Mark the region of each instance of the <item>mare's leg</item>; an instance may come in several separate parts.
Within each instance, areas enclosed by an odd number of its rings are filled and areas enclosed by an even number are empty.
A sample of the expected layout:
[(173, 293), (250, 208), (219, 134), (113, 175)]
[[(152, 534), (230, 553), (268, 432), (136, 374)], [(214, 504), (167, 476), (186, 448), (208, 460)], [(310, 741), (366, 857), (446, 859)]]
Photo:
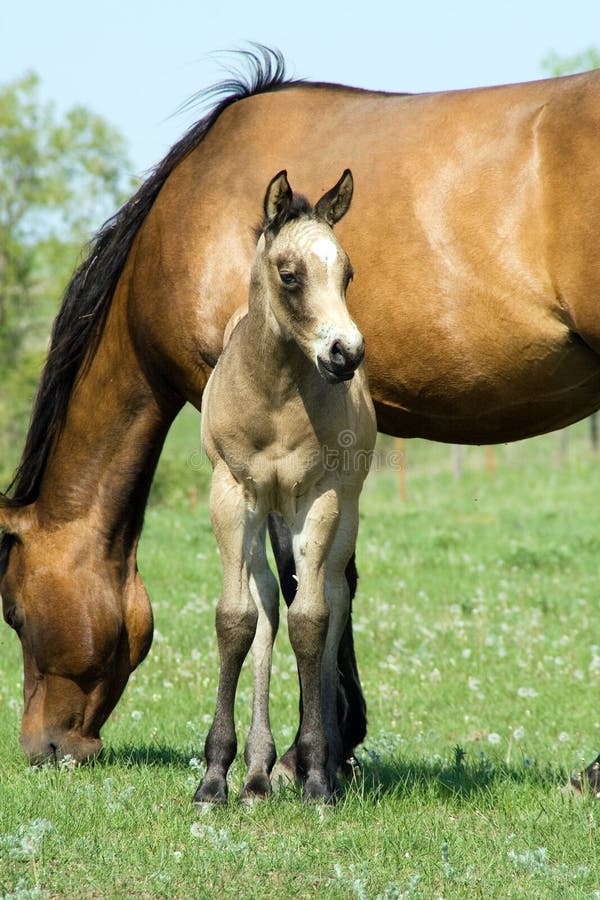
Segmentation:
[(271, 790), (270, 774), (276, 758), (276, 752), (269, 719), (269, 693), (273, 645), (279, 624), (279, 593), (278, 584), (268, 564), (265, 549), (265, 526), (253, 549), (251, 560), (249, 586), (258, 611), (258, 619), (255, 637), (252, 645), (253, 661), (253, 706), (252, 721), (245, 748), (245, 759), (248, 771), (241, 795), (242, 799), (268, 796)]
[[(338, 704), (338, 721), (344, 748), (343, 752), (344, 762), (353, 756), (354, 750), (365, 738), (367, 725), (366, 704), (362, 691), (355, 654), (352, 627), (352, 602), (356, 592), (358, 576), (353, 552), (345, 571), (349, 592), (349, 612), (339, 645), (338, 658), (339, 681)], [(297, 584), (291, 533), (283, 518), (277, 514), (271, 514), (268, 520), (269, 532), (278, 571), (282, 592), (287, 606), (291, 606), (296, 594)], [(294, 780), (297, 775), (297, 743), (299, 732), (297, 732), (294, 742), (282, 757), (278, 766), (283, 776)], [(302, 694), (300, 700), (300, 720), (302, 717)]]
[(329, 610), (325, 597), (326, 560), (337, 528), (338, 516), (338, 493), (333, 487), (317, 495), (307, 496), (293, 523), (293, 541), (294, 557), (299, 580), (297, 592), (288, 612), (288, 627), (291, 643), (296, 656), (303, 702), (302, 714), (297, 742), (297, 768), (304, 782), (304, 798), (330, 800), (333, 794), (333, 787), (327, 773), (328, 745), (323, 720), (321, 682), (321, 669), (329, 625)]
[(227, 799), (227, 772), (236, 754), (237, 748), (234, 719), (234, 700), (241, 667), (254, 639), (258, 617), (258, 612), (250, 590), (247, 567), (252, 543), (252, 523), (243, 490), (225, 466), (216, 466), (213, 476), (210, 501), (211, 517), (220, 550), (223, 572), (222, 592), (216, 610), (216, 628), (220, 661), (219, 680), (215, 715), (205, 743), (207, 769), (194, 797), (194, 802), (224, 803)]

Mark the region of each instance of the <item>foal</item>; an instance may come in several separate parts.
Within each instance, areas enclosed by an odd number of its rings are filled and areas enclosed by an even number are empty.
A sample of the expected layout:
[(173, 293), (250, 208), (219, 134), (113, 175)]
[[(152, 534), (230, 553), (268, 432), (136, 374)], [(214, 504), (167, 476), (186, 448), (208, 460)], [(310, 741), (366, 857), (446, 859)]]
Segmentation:
[(234, 721), (234, 698), (242, 663), (252, 645), (254, 664), (254, 691), (252, 721), (245, 749), (247, 773), (241, 797), (267, 796), (271, 790), (270, 775), (276, 756), (268, 709), (272, 648), (278, 625), (278, 585), (268, 565), (265, 548), (267, 515), (279, 512), (291, 530), (299, 589), (288, 613), (289, 634), (297, 660), (302, 696), (302, 712), (298, 743), (298, 768), (304, 780), (304, 798), (331, 799), (343, 754), (337, 714), (338, 646), (348, 616), (349, 600), (345, 569), (355, 546), (358, 524), (358, 500), (376, 438), (375, 416), (363, 366), (364, 342), (346, 307), (345, 292), (353, 273), (348, 258), (331, 229), (349, 209), (354, 184), (348, 169), (337, 184), (312, 208), (305, 199), (292, 193), (284, 170), (269, 183), (264, 202), (265, 221), (252, 266), (247, 315), (237, 324), (207, 386), (202, 407), (202, 442), (214, 469), (209, 509), (224, 565), (222, 592), (215, 615), (221, 668), (215, 716), (205, 744), (207, 771), (194, 797), (195, 802), (226, 802), (226, 776), (237, 749)]

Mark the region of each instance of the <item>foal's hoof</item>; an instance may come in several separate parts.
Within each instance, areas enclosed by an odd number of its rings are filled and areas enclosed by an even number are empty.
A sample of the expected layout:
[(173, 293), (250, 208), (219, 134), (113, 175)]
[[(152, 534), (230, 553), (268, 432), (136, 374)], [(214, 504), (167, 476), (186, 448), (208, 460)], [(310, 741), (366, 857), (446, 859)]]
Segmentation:
[(222, 805), (227, 803), (228, 795), (227, 783), (220, 779), (203, 779), (200, 784), (193, 798), (193, 803), (198, 804), (209, 803), (217, 805)]
[(268, 775), (261, 773), (248, 777), (245, 782), (240, 795), (240, 799), (245, 802), (252, 802), (256, 800), (265, 800), (271, 795), (271, 783)]

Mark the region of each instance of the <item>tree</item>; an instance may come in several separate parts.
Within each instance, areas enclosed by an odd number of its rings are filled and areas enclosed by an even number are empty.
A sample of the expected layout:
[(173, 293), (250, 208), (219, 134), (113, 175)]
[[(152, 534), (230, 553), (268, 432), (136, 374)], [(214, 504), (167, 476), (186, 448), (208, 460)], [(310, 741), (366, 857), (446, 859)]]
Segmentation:
[(0, 475), (7, 474), (7, 441), (22, 437), (29, 407), (45, 351), (47, 336), (63, 289), (78, 260), (79, 249), (134, 188), (124, 137), (101, 117), (84, 107), (75, 107), (60, 117), (53, 103), (41, 100), (40, 81), (36, 73), (29, 73), (13, 82), (0, 86), (0, 451)]
[(587, 49), (571, 56), (561, 56), (553, 51), (548, 54), (541, 62), (542, 70), (547, 74), (551, 76), (557, 76), (587, 71), (596, 68), (600, 68), (600, 52), (595, 48), (591, 47)]

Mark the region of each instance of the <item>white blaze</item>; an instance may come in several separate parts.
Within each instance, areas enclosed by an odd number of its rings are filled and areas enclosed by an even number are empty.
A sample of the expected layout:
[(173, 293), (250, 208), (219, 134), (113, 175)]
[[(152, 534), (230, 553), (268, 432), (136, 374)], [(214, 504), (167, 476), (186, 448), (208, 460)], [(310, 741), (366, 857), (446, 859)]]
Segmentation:
[(337, 258), (338, 252), (337, 248), (334, 242), (324, 237), (320, 237), (315, 240), (311, 246), (311, 250), (317, 257), (323, 261), (328, 268), (333, 265), (333, 264)]

